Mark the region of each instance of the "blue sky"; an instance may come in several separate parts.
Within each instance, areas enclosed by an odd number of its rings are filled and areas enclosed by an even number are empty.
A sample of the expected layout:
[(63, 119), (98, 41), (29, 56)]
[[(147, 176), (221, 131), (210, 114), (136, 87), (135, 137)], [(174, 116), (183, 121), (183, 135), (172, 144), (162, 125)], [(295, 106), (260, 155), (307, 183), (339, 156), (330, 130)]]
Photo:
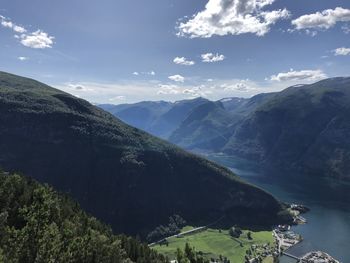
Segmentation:
[(56, 1), (33, 0), (29, 1), (2, 0), (0, 4), (0, 62), (0, 70), (34, 78), (96, 103), (121, 103), (145, 100), (177, 100), (201, 96), (213, 99), (236, 96), (249, 97), (257, 93), (275, 91), (294, 84), (313, 82), (326, 77), (348, 76), (350, 67), (350, 2), (343, 0), (312, 0), (306, 1), (284, 0), (150, 0), (146, 1), (114, 0), (89, 1), (85, 0)]

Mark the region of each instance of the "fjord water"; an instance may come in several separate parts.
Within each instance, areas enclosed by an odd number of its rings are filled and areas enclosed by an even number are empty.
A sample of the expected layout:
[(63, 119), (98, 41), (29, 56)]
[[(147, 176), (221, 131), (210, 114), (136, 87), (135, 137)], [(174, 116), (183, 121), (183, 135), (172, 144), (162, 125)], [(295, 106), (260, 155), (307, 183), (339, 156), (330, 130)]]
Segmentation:
[[(312, 250), (319, 250), (324, 251), (344, 263), (350, 262), (350, 184), (346, 183), (341, 183), (328, 179), (322, 179), (318, 177), (296, 176), (291, 176), (283, 172), (274, 172), (274, 174), (267, 174), (248, 162), (236, 158), (220, 156), (207, 156), (211, 159), (222, 164), (231, 169), (238, 175), (245, 180), (258, 186), (273, 194), (281, 200), (289, 203), (293, 202), (303, 204), (309, 207), (311, 211), (303, 215), (309, 222), (306, 224), (293, 227), (293, 231), (302, 235), (304, 239), (301, 243), (290, 249), (288, 252), (299, 257)], [(281, 261), (287, 263), (289, 259), (285, 258)]]

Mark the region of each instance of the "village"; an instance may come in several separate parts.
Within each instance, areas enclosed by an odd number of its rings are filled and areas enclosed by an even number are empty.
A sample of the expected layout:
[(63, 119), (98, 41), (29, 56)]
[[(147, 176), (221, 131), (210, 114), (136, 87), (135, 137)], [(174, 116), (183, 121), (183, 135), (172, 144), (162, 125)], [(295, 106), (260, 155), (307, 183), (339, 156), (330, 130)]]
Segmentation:
[[(289, 211), (293, 216), (293, 221), (291, 225), (277, 225), (272, 229), (273, 242), (264, 242), (253, 244), (243, 244), (239, 238), (243, 236), (252, 239), (250, 230), (244, 232), (238, 227), (232, 227), (227, 233), (230, 237), (230, 239), (236, 242), (246, 249), (244, 258), (242, 262), (249, 263), (268, 263), (273, 262), (290, 263), (341, 263), (326, 253), (321, 251), (312, 251), (302, 256), (300, 255), (294, 255), (289, 250), (303, 241), (303, 237), (292, 230), (292, 226), (306, 224), (307, 221), (301, 214), (308, 212), (308, 208), (302, 205), (292, 204), (289, 207)], [(174, 239), (181, 240), (182, 238), (189, 237), (203, 233), (207, 233), (204, 235), (218, 235), (222, 238), (220, 234), (223, 230), (215, 230), (211, 229), (207, 226), (201, 226), (203, 227), (191, 228), (182, 232), (153, 243), (149, 244), (150, 247), (161, 246), (167, 248), (169, 244), (169, 240)], [(221, 256), (216, 259), (212, 257), (210, 263), (236, 262), (238, 261), (230, 261), (225, 257)], [(172, 263), (176, 263), (177, 261), (173, 259)]]
[[(276, 241), (278, 254), (286, 256), (295, 260), (296, 263), (339, 263), (339, 262), (326, 253), (321, 251), (313, 251), (308, 253), (300, 258), (289, 253), (288, 254), (288, 249), (298, 244), (303, 240), (302, 236), (292, 231), (290, 225), (278, 225), (273, 231), (273, 235)], [(289, 209), (294, 218), (294, 224), (306, 224), (307, 220), (300, 215), (309, 211), (307, 207), (303, 206), (304, 205), (291, 204)]]
[(336, 260), (331, 257), (331, 256), (324, 252), (317, 251), (315, 252), (311, 252), (302, 257), (301, 262), (302, 263), (338, 263), (340, 262)]

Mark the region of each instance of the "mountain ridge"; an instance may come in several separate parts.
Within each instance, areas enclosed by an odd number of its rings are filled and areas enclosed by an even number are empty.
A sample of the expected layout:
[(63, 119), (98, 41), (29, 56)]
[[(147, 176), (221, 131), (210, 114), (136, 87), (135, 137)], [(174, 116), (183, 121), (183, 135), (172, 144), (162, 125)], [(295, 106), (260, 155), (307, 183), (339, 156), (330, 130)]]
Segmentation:
[(81, 205), (85, 210), (112, 226), (115, 232), (145, 236), (152, 229), (165, 222), (174, 214), (178, 214), (193, 224), (204, 224), (216, 220), (224, 214), (230, 222), (269, 225), (284, 220), (280, 214), (284, 208), (274, 197), (262, 190), (244, 182), (227, 169), (190, 153), (184, 151), (177, 147), (130, 126), (85, 101), (36, 81), (5, 73), (0, 73), (0, 166), (9, 171), (17, 171), (33, 177), (41, 182), (49, 183), (60, 191), (69, 192)]
[[(346, 171), (350, 168), (347, 164), (349, 160), (350, 145), (346, 138), (346, 131), (350, 131), (348, 127), (349, 121), (346, 113), (350, 102), (349, 90), (349, 77), (338, 77), (323, 80), (312, 84), (293, 85), (280, 92), (258, 94), (249, 99), (239, 98), (227, 98), (214, 102), (207, 101), (207, 103), (221, 103), (225, 108), (219, 113), (216, 108), (209, 111), (202, 110), (198, 107), (193, 107), (189, 114), (183, 117), (182, 121), (167, 139), (189, 150), (199, 152), (206, 152), (223, 153), (248, 159), (260, 163), (263, 167), (276, 168), (286, 168), (302, 174), (318, 174), (343, 180), (350, 180), (350, 174)], [(311, 155), (318, 155), (319, 162)], [(326, 148), (331, 155), (326, 153)], [(314, 139), (317, 143), (313, 144)], [(216, 138), (213, 134), (217, 134)]]

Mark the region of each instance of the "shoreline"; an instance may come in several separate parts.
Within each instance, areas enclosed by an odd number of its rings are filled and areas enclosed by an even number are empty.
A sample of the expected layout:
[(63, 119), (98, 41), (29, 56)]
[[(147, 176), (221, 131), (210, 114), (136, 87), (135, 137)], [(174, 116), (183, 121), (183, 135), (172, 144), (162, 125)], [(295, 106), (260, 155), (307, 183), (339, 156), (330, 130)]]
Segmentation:
[[(321, 251), (311, 251), (307, 253), (300, 257), (288, 253), (288, 249), (289, 250), (303, 241), (303, 237), (291, 230), (291, 225), (279, 225), (273, 231), (273, 235), (277, 244), (278, 248), (279, 259), (284, 256), (291, 258), (301, 263), (314, 263), (318, 262), (331, 263), (341, 263), (325, 252)], [(310, 211), (310, 209), (303, 205), (291, 204), (289, 208), (294, 218), (293, 222), (295, 226), (296, 225), (306, 224), (307, 220), (300, 215)]]

